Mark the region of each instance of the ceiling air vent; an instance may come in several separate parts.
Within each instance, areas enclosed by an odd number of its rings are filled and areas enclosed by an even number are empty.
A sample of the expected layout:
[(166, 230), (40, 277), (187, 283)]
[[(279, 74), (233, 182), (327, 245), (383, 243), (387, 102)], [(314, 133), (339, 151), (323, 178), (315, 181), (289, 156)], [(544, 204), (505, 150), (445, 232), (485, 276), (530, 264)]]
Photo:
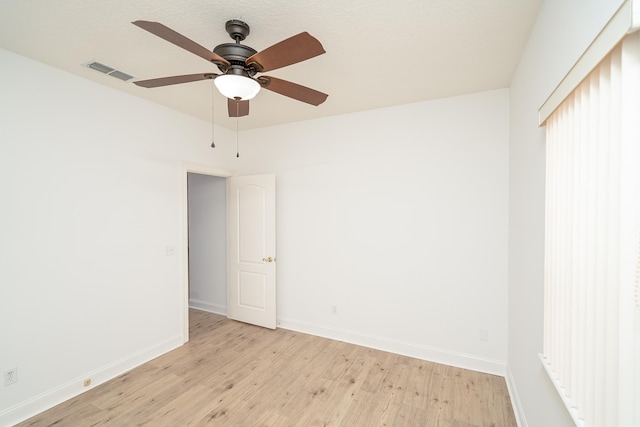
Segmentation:
[(100, 63), (95, 61), (85, 64), (87, 67), (100, 72), (119, 79), (125, 81), (127, 81), (135, 77), (115, 69), (111, 67)]

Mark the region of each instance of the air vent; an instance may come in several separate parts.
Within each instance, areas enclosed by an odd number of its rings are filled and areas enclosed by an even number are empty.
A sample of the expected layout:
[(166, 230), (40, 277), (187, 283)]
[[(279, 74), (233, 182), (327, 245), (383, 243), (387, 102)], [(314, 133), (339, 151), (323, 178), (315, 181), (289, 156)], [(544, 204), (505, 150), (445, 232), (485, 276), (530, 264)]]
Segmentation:
[(134, 78), (134, 77), (121, 71), (115, 69), (111, 67), (100, 63), (95, 61), (93, 61), (83, 65), (87, 67), (100, 72), (119, 79), (125, 81), (127, 81)]
[(133, 76), (127, 74), (117, 70), (116, 70), (111, 73), (109, 73), (110, 76), (115, 77), (124, 81), (127, 81), (133, 78)]

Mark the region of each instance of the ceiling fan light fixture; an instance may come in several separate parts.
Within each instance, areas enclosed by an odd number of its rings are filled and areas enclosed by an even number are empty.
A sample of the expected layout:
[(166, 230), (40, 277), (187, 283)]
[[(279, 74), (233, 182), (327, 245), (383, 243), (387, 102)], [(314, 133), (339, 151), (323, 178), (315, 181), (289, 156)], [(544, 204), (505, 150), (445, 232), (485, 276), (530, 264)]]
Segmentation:
[(242, 100), (249, 100), (255, 97), (260, 90), (260, 84), (255, 80), (251, 78), (239, 75), (229, 74), (221, 75), (215, 78), (214, 83), (221, 94), (229, 99)]

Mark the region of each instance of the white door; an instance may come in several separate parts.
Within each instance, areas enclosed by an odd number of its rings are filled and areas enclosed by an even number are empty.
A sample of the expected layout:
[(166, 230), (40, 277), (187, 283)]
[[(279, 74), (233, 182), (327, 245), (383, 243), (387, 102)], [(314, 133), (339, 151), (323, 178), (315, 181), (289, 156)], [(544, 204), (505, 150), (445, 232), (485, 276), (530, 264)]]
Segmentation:
[(273, 329), (276, 327), (276, 274), (275, 229), (275, 175), (228, 177), (227, 198), (228, 237), (227, 298), (227, 316), (232, 319)]

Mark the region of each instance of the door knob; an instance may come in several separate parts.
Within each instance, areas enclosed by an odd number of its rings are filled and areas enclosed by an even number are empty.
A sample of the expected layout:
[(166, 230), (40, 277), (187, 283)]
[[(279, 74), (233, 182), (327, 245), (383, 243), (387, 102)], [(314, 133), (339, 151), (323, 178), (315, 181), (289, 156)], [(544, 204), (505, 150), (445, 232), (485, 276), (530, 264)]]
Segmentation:
[(275, 259), (271, 257), (267, 257), (269, 258), (263, 258), (263, 260), (262, 258), (263, 262), (267, 262), (271, 263), (271, 262), (275, 261)]

